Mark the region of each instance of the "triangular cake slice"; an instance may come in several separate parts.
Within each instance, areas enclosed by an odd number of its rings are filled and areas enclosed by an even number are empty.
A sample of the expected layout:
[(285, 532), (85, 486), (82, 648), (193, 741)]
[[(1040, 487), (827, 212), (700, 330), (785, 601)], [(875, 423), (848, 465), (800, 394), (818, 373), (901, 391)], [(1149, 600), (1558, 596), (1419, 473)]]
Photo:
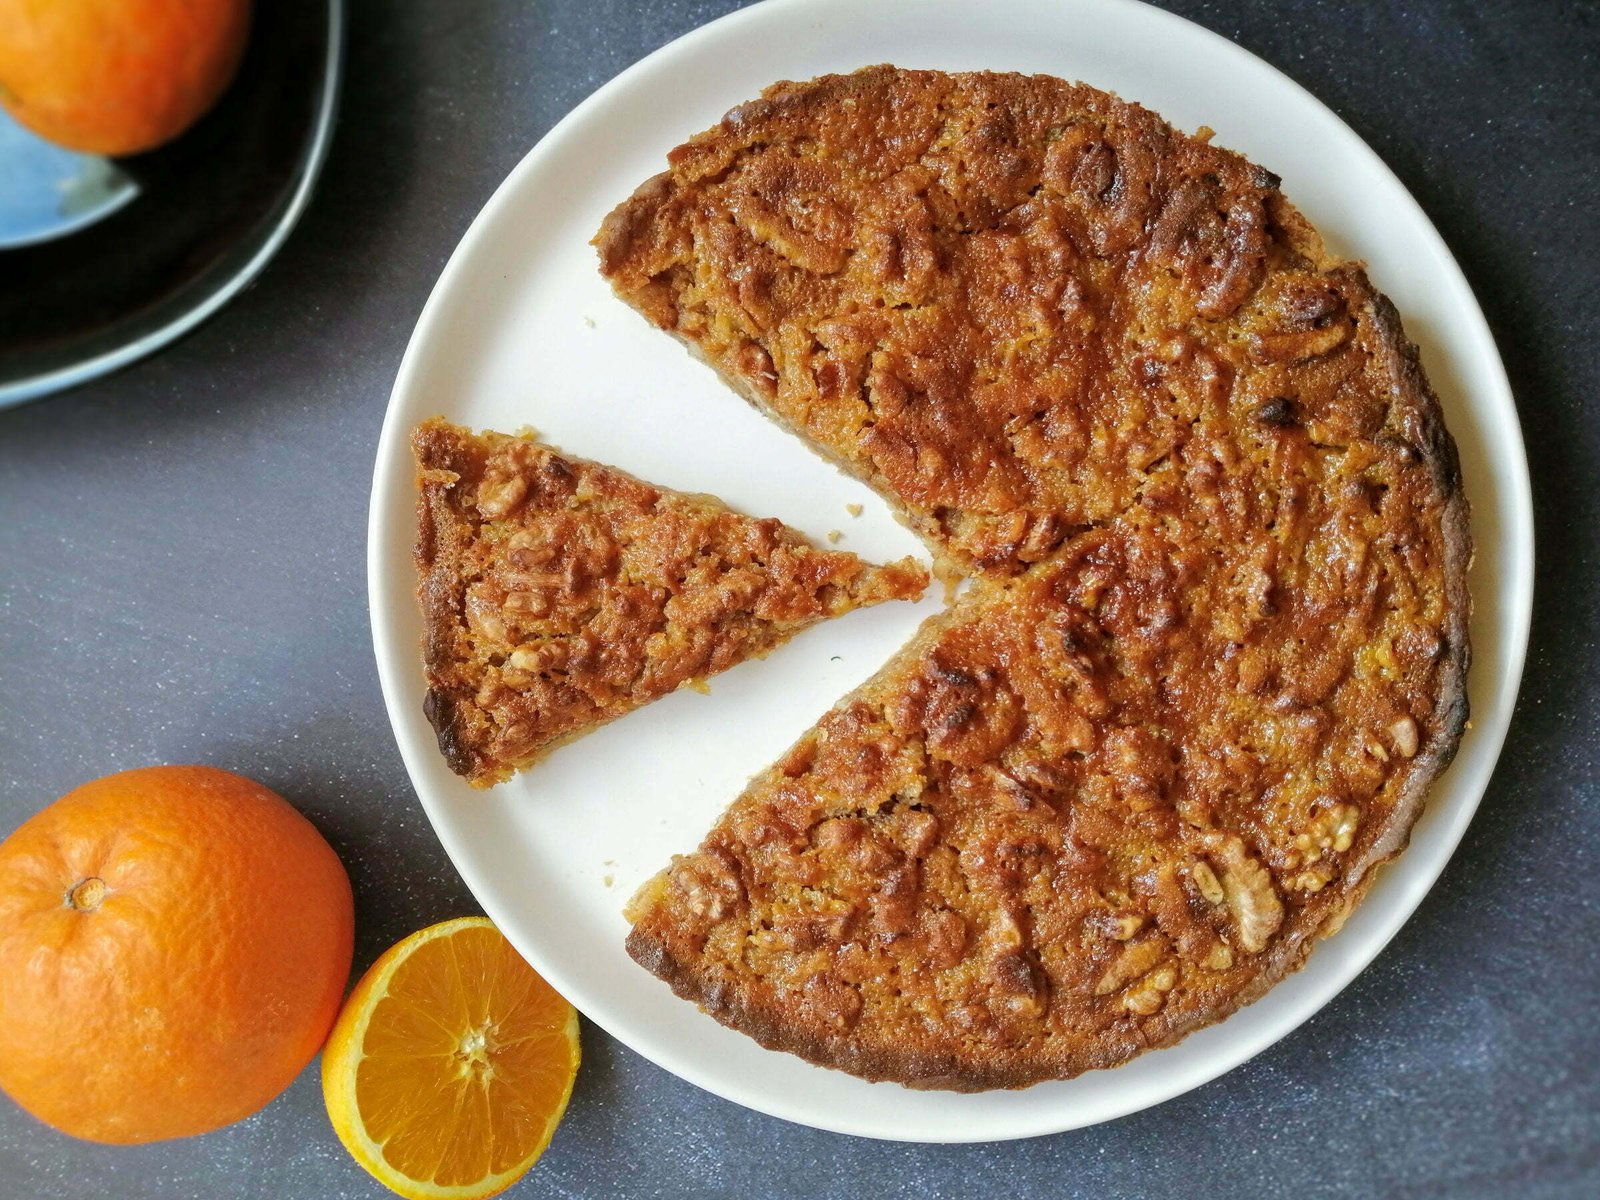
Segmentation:
[(746, 517), (710, 497), (656, 487), (613, 468), (562, 455), (531, 437), (475, 432), (433, 418), (412, 435), (420, 488), (418, 546), (428, 717), (450, 766), (475, 786), (487, 787), (530, 765), (558, 745), (679, 688), (697, 683), (751, 657), (762, 656), (810, 624), (882, 601), (918, 598), (927, 587), (928, 573), (912, 559), (877, 567), (845, 552), (818, 548), (778, 520)]

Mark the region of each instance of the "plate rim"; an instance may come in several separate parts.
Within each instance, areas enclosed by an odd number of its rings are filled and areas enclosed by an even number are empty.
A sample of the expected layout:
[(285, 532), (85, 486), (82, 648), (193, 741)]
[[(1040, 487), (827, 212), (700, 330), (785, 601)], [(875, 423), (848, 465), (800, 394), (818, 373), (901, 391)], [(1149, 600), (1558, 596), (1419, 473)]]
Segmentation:
[[(1517, 568), (1516, 585), (1506, 598), (1495, 635), (1506, 651), (1506, 670), (1494, 686), (1494, 712), (1472, 715), (1484, 757), (1481, 778), (1466, 785), (1437, 838), (1436, 860), (1384, 905), (1385, 924), (1372, 934), (1335, 981), (1303, 1001), (1267, 1033), (1245, 1038), (1212, 1054), (1203, 1070), (1154, 1096), (1103, 1106), (1105, 1110), (1081, 1121), (1065, 1106), (1053, 1119), (1019, 1123), (1014, 1129), (925, 1137), (801, 1115), (779, 1099), (748, 1092), (736, 1094), (684, 1056), (665, 1056), (645, 1047), (626, 1030), (578, 1009), (615, 1039), (663, 1069), (729, 1102), (807, 1127), (877, 1140), (943, 1144), (1003, 1141), (1050, 1135), (1114, 1120), (1182, 1095), (1231, 1071), (1282, 1040), (1333, 1001), (1378, 957), (1414, 914), (1448, 866), (1488, 788), (1509, 731), (1526, 662), (1532, 618), (1535, 550), (1531, 479), (1520, 419), (1503, 359), (1479, 300), (1449, 245), (1417, 199), (1375, 150), (1332, 108), (1274, 64), (1202, 24), (1140, 0), (1078, 0), (1106, 9), (1134, 9), (1189, 38), (1197, 36), (1225, 54), (1241, 55), (1274, 76), (1276, 84), (1326, 113), (1351, 152), (1411, 205), (1438, 254), (1441, 268), (1469, 301), (1467, 341), (1484, 349), (1491, 371), (1476, 386), (1506, 418), (1512, 477), (1496, 477), (1492, 488), (1510, 519), (1498, 540)], [(415, 792), (450, 861), (485, 912), (503, 929), (517, 924), (503, 919), (491, 889), (477, 887), (462, 862), (470, 853), (420, 779), (414, 756), (420, 753), (405, 733), (401, 670), (385, 647), (393, 642), (383, 601), (392, 591), (393, 564), (384, 553), (393, 540), (388, 499), (396, 470), (409, 474), (401, 412), (425, 352), (423, 348), (454, 284), (494, 223), (542, 159), (583, 124), (588, 114), (631, 86), (661, 60), (735, 27), (814, 7), (819, 0), (762, 0), (689, 30), (631, 64), (578, 103), (540, 138), (497, 186), (452, 251), (422, 309), (396, 375), (377, 448), (369, 506), (367, 566), (369, 613), (379, 676), (391, 728)], [(518, 944), (517, 949), (547, 978), (564, 974), (546, 971), (537, 954)], [(1251, 1005), (1210, 1027), (1221, 1028)]]
[(321, 96), (310, 139), (295, 184), (280, 215), (250, 257), (216, 287), (192, 305), (180, 308), (168, 322), (75, 363), (0, 382), (0, 411), (44, 398), (102, 377), (145, 358), (184, 336), (223, 308), (258, 277), (294, 230), (307, 207), (328, 155), (339, 105), (339, 86), (343, 72), (347, 23), (346, 0), (326, 0), (328, 15), (328, 47), (320, 83)]

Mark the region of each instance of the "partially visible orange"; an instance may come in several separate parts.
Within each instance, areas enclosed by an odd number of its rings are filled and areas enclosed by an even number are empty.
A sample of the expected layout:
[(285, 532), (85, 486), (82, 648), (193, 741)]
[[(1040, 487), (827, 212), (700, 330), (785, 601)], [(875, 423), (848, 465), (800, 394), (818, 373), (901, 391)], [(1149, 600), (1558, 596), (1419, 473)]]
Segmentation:
[(0, 102), (20, 123), (49, 140), (79, 151), (109, 155), (134, 154), (166, 143), (186, 130), (214, 105), (237, 71), (250, 26), (251, 0), (0, 0)]
[(577, 1012), (519, 957), (504, 936), (485, 918), (461, 918), (423, 929), (385, 952), (352, 991), (324, 1051), (322, 1069), (325, 1104), (339, 1138), (357, 1161), (382, 1183), (410, 1200), (479, 1200), (499, 1193), (522, 1177), (546, 1149), (567, 1106), (580, 1057)]
[(352, 958), (353, 912), (349, 879), (331, 847), (300, 813), (269, 789), (228, 771), (195, 765), (130, 770), (86, 784), (39, 812), (0, 845), (0, 1087), (34, 1116), (71, 1135), (107, 1143), (139, 1143), (206, 1132), (243, 1118), (275, 1098), (313, 1058), (333, 1025)]

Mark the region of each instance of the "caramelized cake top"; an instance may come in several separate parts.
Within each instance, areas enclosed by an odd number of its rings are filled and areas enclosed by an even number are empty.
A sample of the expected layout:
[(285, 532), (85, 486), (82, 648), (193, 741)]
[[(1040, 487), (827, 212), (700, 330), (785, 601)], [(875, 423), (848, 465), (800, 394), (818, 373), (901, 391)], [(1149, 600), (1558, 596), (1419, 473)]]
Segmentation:
[(670, 154), (669, 167), (610, 215), (596, 240), (603, 270), (624, 300), (689, 344), (748, 399), (895, 503), (953, 570), (974, 576), (966, 596), (749, 787), (694, 853), (674, 861), (631, 905), (630, 952), (684, 995), (762, 1042), (870, 1077), (945, 1088), (1018, 1086), (1111, 1065), (1224, 1016), (1297, 967), (1405, 843), (1431, 781), (1453, 756), (1466, 716), (1468, 525), (1455, 448), (1395, 311), (1357, 266), (1332, 259), (1265, 170), (1104, 92), (1046, 77), (875, 69), (776, 86)]
[(421, 489), (418, 542), (428, 713), (450, 767), (477, 786), (488, 786), (533, 763), (554, 746), (674, 690), (767, 652), (809, 624), (884, 600), (917, 598), (927, 588), (927, 572), (911, 559), (878, 568), (846, 552), (820, 549), (777, 520), (747, 517), (708, 497), (658, 488), (612, 468), (562, 455), (532, 438), (476, 433), (434, 419), (419, 426), (412, 438)]
[(1370, 883), (1373, 868), (1401, 848), (1429, 782), (1453, 752), (1465, 714), (1438, 541), (1411, 535), (1415, 492), (1430, 488), (1427, 469), (1310, 447), (1304, 431), (1269, 427), (1260, 438), (1266, 480), (1221, 472), (1186, 448), (1151, 476), (1137, 503), (1019, 575), (981, 579), (876, 678), (839, 705), (732, 805), (697, 852), (678, 860), (634, 901), (630, 952), (679, 990), (766, 1043), (874, 1078), (960, 1089), (1022, 1085), (1114, 1064), (1227, 1014), (1304, 960), (1315, 936), (1336, 926)]
[[(912, 524), (962, 568), (1009, 572), (1049, 557), (1075, 530), (1125, 510), (1150, 467), (1196, 436), (1232, 444), (1259, 419), (1295, 420), (1328, 445), (1392, 435), (1428, 442), (1430, 431), (1397, 427), (1416, 406), (1397, 406), (1372, 308), (1376, 296), (1358, 267), (1329, 265), (1316, 236), (1279, 195), (1277, 178), (1236, 154), (1174, 130), (1153, 113), (1094, 89), (1045, 77), (876, 69), (775, 86), (670, 154), (670, 167), (610, 214), (597, 239), (603, 271), (626, 301), (687, 342), (754, 403), (899, 505)], [(1221, 403), (1233, 419), (1196, 426)]]

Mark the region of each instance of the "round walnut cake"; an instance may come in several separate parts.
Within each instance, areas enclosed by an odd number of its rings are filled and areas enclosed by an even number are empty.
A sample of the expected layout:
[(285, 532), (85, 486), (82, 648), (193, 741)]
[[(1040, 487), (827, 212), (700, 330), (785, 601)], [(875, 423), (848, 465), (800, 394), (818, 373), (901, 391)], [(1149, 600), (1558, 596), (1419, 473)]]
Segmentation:
[(760, 409), (887, 498), (964, 586), (952, 606), (746, 789), (693, 852), (676, 858), (630, 905), (630, 954), (686, 998), (765, 1044), (872, 1079), (963, 1090), (1021, 1086), (1115, 1065), (1230, 1014), (1302, 964), (1316, 939), (1334, 931), (1408, 836), (1432, 781), (1453, 757), (1466, 717), (1468, 527), (1456, 451), (1395, 310), (1358, 265), (1333, 259), (1266, 170), (1109, 94), (1049, 77), (875, 69), (772, 87), (669, 155), (669, 167), (611, 213), (596, 240), (604, 273), (624, 300), (683, 341)]

